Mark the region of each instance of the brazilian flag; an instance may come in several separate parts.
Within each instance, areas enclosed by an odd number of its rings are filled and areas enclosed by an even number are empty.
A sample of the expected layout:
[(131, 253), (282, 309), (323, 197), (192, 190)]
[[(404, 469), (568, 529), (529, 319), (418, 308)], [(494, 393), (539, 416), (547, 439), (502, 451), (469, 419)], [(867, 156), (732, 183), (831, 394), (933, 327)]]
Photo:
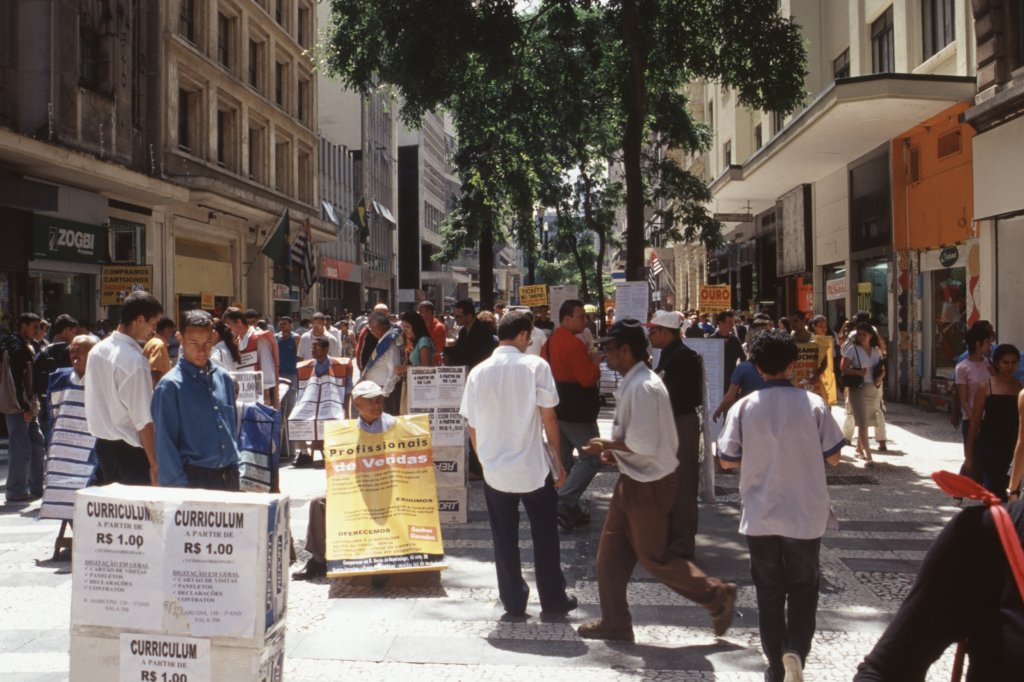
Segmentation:
[(362, 197), (350, 216), (350, 220), (356, 225), (359, 241), (364, 244), (369, 240), (369, 229), (365, 197)]

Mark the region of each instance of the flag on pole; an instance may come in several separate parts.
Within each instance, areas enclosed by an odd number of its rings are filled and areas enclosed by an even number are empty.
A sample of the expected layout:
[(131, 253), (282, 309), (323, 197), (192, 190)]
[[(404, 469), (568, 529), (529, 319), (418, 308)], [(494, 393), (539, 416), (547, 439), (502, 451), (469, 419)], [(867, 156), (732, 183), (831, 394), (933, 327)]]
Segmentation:
[(317, 281), (316, 263), (308, 219), (291, 246), (291, 263), (300, 270), (300, 288), (303, 293), (307, 293)]
[(362, 197), (353, 211), (350, 215), (350, 219), (357, 226), (357, 233), (359, 241), (365, 244), (369, 238), (369, 229), (366, 202), (364, 197)]
[(651, 264), (650, 266), (652, 274), (657, 275), (661, 273), (664, 269), (662, 264), (656, 253), (652, 250), (651, 260)]
[(289, 211), (285, 208), (278, 222), (260, 251), (264, 255), (270, 259), (274, 267), (283, 269), (286, 282), (290, 284), (289, 249), (288, 245), (289, 221)]

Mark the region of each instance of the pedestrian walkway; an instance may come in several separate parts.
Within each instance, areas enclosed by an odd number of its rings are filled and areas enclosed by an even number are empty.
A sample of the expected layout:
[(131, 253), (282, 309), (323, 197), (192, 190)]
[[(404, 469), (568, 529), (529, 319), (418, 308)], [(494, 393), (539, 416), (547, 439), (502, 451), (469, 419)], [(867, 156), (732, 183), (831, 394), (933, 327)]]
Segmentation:
[[(764, 663), (758, 647), (757, 616), (743, 539), (737, 532), (739, 513), (736, 474), (718, 477), (718, 504), (702, 505), (696, 562), (709, 573), (739, 583), (738, 616), (726, 637), (715, 640), (705, 610), (687, 602), (639, 570), (629, 592), (636, 628), (636, 643), (610, 643), (580, 640), (573, 626), (598, 616), (595, 559), (599, 530), (616, 475), (609, 470), (598, 475), (588, 493), (594, 518), (591, 527), (562, 535), (562, 557), (570, 591), (578, 596), (581, 608), (564, 618), (543, 619), (534, 594), (526, 622), (502, 622), (481, 484), (473, 483), (469, 524), (444, 527), (448, 566), (438, 587), (371, 586), (343, 581), (292, 582), (289, 595), (286, 678), (290, 682), (324, 680), (527, 680), (531, 679), (644, 680), (763, 680)], [(849, 680), (858, 662), (871, 647), (910, 586), (925, 551), (943, 524), (957, 511), (927, 476), (934, 470), (958, 468), (961, 455), (959, 435), (941, 415), (893, 404), (889, 413), (889, 453), (876, 455), (878, 466), (866, 470), (849, 455), (828, 477), (841, 530), (826, 536), (822, 548), (823, 581), (817, 633), (807, 666), (808, 680)], [(69, 564), (36, 560), (49, 558), (58, 523), (33, 520), (39, 503), (0, 509), (0, 665), (5, 681), (66, 679), (68, 664)], [(292, 525), (301, 563), (308, 557), (302, 549), (309, 499), (323, 491), (323, 469), (284, 469), (281, 486), (294, 497)], [(948, 680), (951, 651), (947, 653), (928, 680)], [(525, 522), (522, 526), (524, 566), (533, 561)], [(601, 425), (609, 429), (607, 410)]]

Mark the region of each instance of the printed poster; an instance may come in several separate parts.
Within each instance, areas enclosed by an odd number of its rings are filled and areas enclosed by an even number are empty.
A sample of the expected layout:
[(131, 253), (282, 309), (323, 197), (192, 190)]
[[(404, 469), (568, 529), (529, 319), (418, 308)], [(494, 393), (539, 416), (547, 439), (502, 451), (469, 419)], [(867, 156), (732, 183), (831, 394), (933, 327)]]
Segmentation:
[(813, 338), (810, 342), (797, 342), (798, 352), (791, 381), (794, 386), (820, 393), (820, 379), (814, 383), (810, 383), (810, 378), (817, 370), (820, 365), (825, 359), (821, 353), (822, 347)]
[(458, 413), (465, 387), (466, 367), (442, 367), (409, 368), (409, 413), (414, 414), (429, 414), (432, 440), (434, 447), (464, 446), (466, 429), (464, 418)]
[(243, 403), (261, 403), (263, 400), (263, 377), (262, 372), (256, 371), (238, 371), (230, 373), (235, 384), (236, 390), (236, 402)]
[(357, 420), (336, 421), (327, 425), (325, 436), (327, 487), (327, 548), (328, 575), (332, 577), (383, 573), (440, 570), (445, 567), (428, 415), (398, 416), (394, 425), (386, 433), (370, 434), (359, 429)]
[(547, 285), (540, 284), (538, 285), (528, 285), (520, 286), (519, 291), (519, 295), (520, 305), (534, 307), (547, 305), (548, 301), (547, 290)]
[(315, 441), (324, 439), (325, 427), (329, 422), (346, 419), (345, 410), (346, 391), (343, 378), (327, 375), (320, 377), (312, 377), (304, 385), (288, 418), (288, 436), (290, 441)]
[(183, 637), (176, 637), (157, 634), (120, 633), (120, 679), (124, 682), (163, 682), (211, 682), (211, 640)]
[(549, 287), (549, 294), (550, 306), (552, 313), (552, 318), (555, 319), (558, 315), (561, 306), (564, 301), (570, 299), (579, 299), (578, 288), (576, 285), (557, 285)]
[(641, 322), (646, 322), (648, 318), (649, 306), (649, 283), (645, 280), (641, 281), (620, 282), (615, 284), (615, 320), (621, 320), (627, 318), (634, 318)]

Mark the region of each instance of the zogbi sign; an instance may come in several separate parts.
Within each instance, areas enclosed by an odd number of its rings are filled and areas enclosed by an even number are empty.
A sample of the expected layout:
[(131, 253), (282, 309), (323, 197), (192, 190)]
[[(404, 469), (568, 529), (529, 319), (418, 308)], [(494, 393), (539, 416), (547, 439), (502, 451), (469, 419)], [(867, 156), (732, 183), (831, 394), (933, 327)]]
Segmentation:
[(108, 249), (108, 227), (98, 226), (36, 214), (33, 218), (33, 257), (56, 260), (95, 263), (104, 263), (109, 260)]

